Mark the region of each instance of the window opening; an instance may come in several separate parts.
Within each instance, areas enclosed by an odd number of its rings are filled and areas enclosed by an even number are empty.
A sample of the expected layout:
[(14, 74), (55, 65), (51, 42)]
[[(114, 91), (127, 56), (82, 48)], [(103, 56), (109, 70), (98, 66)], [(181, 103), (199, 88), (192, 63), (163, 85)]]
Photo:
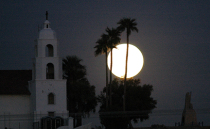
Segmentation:
[(48, 112), (48, 116), (53, 117), (55, 116), (55, 113), (53, 112)]
[(53, 57), (54, 53), (53, 52), (53, 46), (50, 44), (47, 45), (45, 51), (46, 49), (46, 57)]
[(46, 79), (54, 79), (54, 65), (52, 63), (48, 63), (46, 69)]
[(53, 93), (50, 93), (48, 96), (48, 104), (55, 104), (55, 97)]

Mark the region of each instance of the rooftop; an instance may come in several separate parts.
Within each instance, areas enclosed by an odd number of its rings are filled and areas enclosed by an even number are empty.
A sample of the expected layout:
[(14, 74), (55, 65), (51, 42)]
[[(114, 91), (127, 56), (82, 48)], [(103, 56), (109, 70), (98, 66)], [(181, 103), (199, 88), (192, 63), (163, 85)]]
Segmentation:
[(32, 70), (0, 70), (0, 95), (30, 95), (30, 93), (27, 87), (28, 83), (28, 81), (32, 80)]

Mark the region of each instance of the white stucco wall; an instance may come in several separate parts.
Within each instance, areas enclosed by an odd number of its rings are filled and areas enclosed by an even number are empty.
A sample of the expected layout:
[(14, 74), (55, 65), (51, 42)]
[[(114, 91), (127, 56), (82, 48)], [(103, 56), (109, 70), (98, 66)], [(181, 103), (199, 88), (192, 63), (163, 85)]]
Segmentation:
[(31, 128), (32, 124), (30, 110), (30, 96), (28, 95), (0, 95), (0, 103), (1, 107), (0, 112), (0, 129), (4, 129), (5, 127), (15, 129), (19, 129), (20, 126), (21, 128), (22, 129), (26, 129)]
[(33, 112), (37, 109), (35, 109), (36, 101), (36, 91), (35, 82), (36, 81), (32, 80), (28, 82), (30, 83), (29, 84), (28, 88), (31, 94), (30, 96), (30, 100), (31, 112)]
[[(58, 113), (66, 112), (67, 107), (66, 102), (66, 80), (53, 80), (48, 79), (48, 80), (41, 81), (43, 80), (38, 81), (37, 79), (36, 84), (36, 111), (40, 111), (44, 112), (48, 113), (46, 112), (54, 111)], [(55, 96), (55, 104), (48, 104), (48, 95), (49, 93), (53, 93)]]

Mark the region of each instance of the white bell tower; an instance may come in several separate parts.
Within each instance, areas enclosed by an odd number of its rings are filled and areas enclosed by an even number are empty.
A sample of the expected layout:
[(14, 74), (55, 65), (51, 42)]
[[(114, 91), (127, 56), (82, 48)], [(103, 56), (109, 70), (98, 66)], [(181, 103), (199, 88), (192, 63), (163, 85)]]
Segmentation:
[(59, 117), (66, 118), (68, 117), (66, 93), (66, 80), (62, 79), (62, 59), (59, 57), (58, 52), (58, 44), (56, 36), (56, 34), (50, 27), (50, 23), (48, 20), (48, 14), (46, 11), (46, 20), (44, 23), (44, 27), (39, 33), (38, 39), (35, 42), (35, 57), (33, 61), (33, 72), (32, 80), (30, 83), (30, 87), (29, 87), (31, 94), (31, 109), (34, 114), (34, 122), (40, 122), (43, 117)]

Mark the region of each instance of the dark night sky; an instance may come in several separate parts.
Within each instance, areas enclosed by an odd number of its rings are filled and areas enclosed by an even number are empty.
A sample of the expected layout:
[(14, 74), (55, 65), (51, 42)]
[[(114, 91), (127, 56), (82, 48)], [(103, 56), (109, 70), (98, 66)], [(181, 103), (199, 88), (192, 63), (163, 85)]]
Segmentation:
[[(156, 110), (171, 110), (178, 109), (182, 110), (184, 107), (184, 100), (186, 92), (192, 92), (192, 97), (191, 101), (197, 112), (198, 121), (204, 121), (204, 124), (210, 125), (209, 118), (210, 100), (209, 102), (210, 94), (210, 43), (210, 1), (206, 0), (141, 0), (131, 1), (127, 0), (99, 1), (90, 0), (66, 1), (62, 0), (56, 1), (27, 1), (1, 0), (0, 5), (0, 70), (11, 69), (32, 69), (32, 59), (34, 56), (34, 40), (38, 35), (38, 25), (42, 25), (45, 20), (45, 11), (49, 11), (49, 20), (51, 23), (51, 28), (56, 31), (60, 46), (59, 48), (61, 57), (68, 55), (76, 55), (84, 60), (82, 64), (86, 65), (88, 74), (88, 78), (91, 84), (96, 86), (97, 93), (99, 93), (105, 85), (105, 59), (104, 55), (94, 57), (94, 49), (95, 43), (102, 33), (104, 33), (106, 27), (117, 27), (117, 22), (124, 17), (137, 18), (139, 32), (130, 34), (130, 42), (136, 46), (142, 51), (144, 58), (144, 65), (142, 71), (134, 78), (140, 78), (143, 84), (151, 84), (155, 87), (152, 95), (158, 102)], [(172, 125), (176, 122), (181, 122), (181, 111), (180, 114), (155, 116), (151, 117), (156, 123), (153, 124), (164, 124)], [(123, 44), (126, 40), (124, 32), (122, 38)], [(208, 109), (207, 113), (202, 113)], [(160, 121), (155, 121), (157, 117)]]

